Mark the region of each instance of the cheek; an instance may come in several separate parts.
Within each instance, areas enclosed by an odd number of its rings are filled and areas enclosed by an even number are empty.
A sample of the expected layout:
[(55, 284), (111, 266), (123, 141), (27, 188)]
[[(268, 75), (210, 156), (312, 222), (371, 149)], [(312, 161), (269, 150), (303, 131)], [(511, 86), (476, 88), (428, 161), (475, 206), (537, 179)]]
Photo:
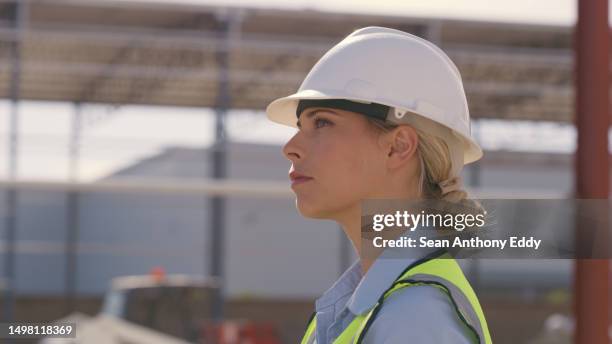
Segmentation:
[(321, 167), (324, 171), (324, 184), (335, 194), (329, 195), (339, 200), (352, 201), (357, 201), (364, 197), (368, 194), (370, 189), (378, 183), (379, 160), (374, 149), (365, 143), (357, 143), (353, 142), (352, 144), (342, 143), (331, 145), (322, 153)]
[(376, 153), (371, 147), (363, 146), (358, 150), (353, 150), (350, 154), (348, 159), (346, 159), (344, 169), (345, 173), (345, 177), (343, 180), (347, 188), (352, 188), (357, 195), (358, 198), (366, 197), (370, 190), (377, 185), (379, 185), (380, 180), (379, 178), (380, 162)]
[(309, 152), (309, 166), (313, 168), (312, 172), (315, 176), (315, 180), (309, 185), (305, 184), (300, 188), (295, 190), (297, 206), (303, 216), (317, 218), (327, 218), (332, 217), (334, 213), (355, 205), (361, 200), (372, 194), (372, 189), (380, 184), (380, 157), (377, 156), (378, 152), (364, 140), (356, 142), (352, 133), (352, 140), (344, 139), (340, 136), (318, 140)]

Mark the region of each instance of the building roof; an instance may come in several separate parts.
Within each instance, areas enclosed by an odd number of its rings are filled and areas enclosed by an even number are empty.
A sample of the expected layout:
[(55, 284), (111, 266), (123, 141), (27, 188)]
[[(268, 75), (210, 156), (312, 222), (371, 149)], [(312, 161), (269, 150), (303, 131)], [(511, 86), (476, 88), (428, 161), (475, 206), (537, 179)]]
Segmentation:
[(12, 66), (11, 46), (19, 46), (20, 73), (8, 73), (12, 69), (0, 68), (0, 98), (17, 97), (11, 90), (11, 79), (18, 75), (20, 99), (65, 101), (82, 103), (139, 104), (263, 110), (271, 100), (294, 92), (308, 71), (327, 49), (357, 28), (370, 25), (390, 26), (421, 36), (438, 44), (458, 65), (464, 81), (472, 117), (491, 118), (570, 121), (573, 113), (571, 31), (569, 27), (499, 23), (374, 15), (330, 13), (307, 10), (288, 10), (197, 5), (140, 1), (104, 1), (70, 0), (21, 1), (29, 6), (20, 26), (16, 21), (16, 1), (0, 0), (0, 65)]

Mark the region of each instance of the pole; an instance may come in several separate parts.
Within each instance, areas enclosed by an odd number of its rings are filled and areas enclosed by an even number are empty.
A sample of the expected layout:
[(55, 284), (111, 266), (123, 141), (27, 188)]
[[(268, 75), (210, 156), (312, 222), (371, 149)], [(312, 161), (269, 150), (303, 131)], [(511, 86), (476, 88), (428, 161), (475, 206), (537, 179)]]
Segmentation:
[[(27, 0), (17, 1), (14, 5), (14, 28), (17, 34), (17, 38), (12, 45), (11, 53), (12, 55), (11, 63), (12, 67), (10, 77), (10, 83), (9, 88), (11, 103), (11, 110), (9, 118), (8, 153), (8, 180), (13, 181), (17, 180), (18, 170), (18, 139), (19, 127), (18, 123), (21, 73), (21, 49), (24, 27), (28, 19)], [(5, 284), (6, 285), (3, 317), (5, 322), (9, 322), (13, 320), (14, 304), (14, 281), (16, 276), (15, 261), (15, 240), (18, 223), (17, 213), (18, 205), (18, 196), (16, 188), (8, 188), (6, 191), (6, 215), (5, 258), (4, 270)]]
[[(66, 207), (66, 259), (65, 282), (65, 313), (68, 314), (76, 310), (77, 276), (77, 270), (78, 256), (77, 251), (79, 232), (79, 195), (78, 191), (73, 190), (67, 192)], [(80, 103), (75, 103), (74, 108), (73, 119), (71, 131), (71, 139), (69, 147), (69, 180), (72, 182), (78, 182), (78, 167), (80, 147), (82, 108)]]
[[(220, 25), (219, 30), (220, 46), (216, 53), (216, 62), (218, 70), (218, 93), (215, 111), (215, 141), (212, 151), (212, 178), (217, 180), (226, 178), (226, 142), (225, 121), (231, 101), (229, 86), (229, 53), (227, 48), (230, 35), (230, 27), (228, 18), (219, 18)], [(225, 242), (224, 232), (225, 228), (225, 213), (226, 203), (224, 197), (216, 195), (211, 198), (210, 215), (210, 274), (221, 282), (220, 289), (216, 290), (212, 300), (211, 313), (213, 320), (222, 320), (224, 311), (224, 271), (223, 267), (225, 252), (224, 248)]]
[[(575, 34), (576, 111), (577, 145), (575, 161), (575, 172), (576, 199), (607, 199), (609, 192), (609, 155), (608, 151), (609, 107), (609, 45), (608, 0), (578, 0), (578, 18)], [(575, 343), (609, 343), (608, 327), (609, 323), (609, 261), (605, 259), (576, 259), (574, 279), (574, 311), (576, 319)], [(580, 249), (591, 236), (593, 230), (586, 226), (581, 226), (579, 217), (576, 228), (576, 243)]]

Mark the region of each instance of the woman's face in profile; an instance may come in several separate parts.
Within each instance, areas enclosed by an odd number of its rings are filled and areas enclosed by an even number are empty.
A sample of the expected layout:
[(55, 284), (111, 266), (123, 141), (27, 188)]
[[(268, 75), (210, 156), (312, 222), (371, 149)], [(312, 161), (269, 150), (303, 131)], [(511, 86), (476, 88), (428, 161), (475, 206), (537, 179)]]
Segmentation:
[(374, 129), (364, 115), (344, 110), (312, 107), (303, 111), (298, 122), (299, 131), (287, 142), (283, 149), (283, 153), (292, 163), (290, 170), (290, 177), (296, 177), (296, 173), (310, 178), (296, 179), (292, 178), (292, 189), (296, 196), (296, 206), (304, 217), (333, 219), (358, 206), (361, 199), (370, 198), (372, 191), (384, 181), (384, 151), (378, 143), (379, 133)]

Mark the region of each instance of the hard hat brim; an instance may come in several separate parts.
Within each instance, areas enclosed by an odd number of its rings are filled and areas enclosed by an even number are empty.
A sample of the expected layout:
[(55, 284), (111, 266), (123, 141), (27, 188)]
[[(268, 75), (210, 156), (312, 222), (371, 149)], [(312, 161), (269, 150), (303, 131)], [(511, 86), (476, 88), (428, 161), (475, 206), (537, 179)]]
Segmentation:
[(335, 94), (331, 96), (322, 92), (314, 90), (303, 90), (301, 91), (286, 97), (276, 99), (269, 104), (266, 109), (267, 117), (272, 121), (281, 124), (297, 128), (297, 117), (296, 113), (299, 101), (308, 99), (312, 100), (319, 99), (343, 99), (366, 103), (370, 103), (371, 101), (364, 99), (362, 99)]
[(460, 138), (463, 143), (465, 148), (464, 155), (464, 164), (468, 164), (476, 161), (482, 158), (483, 152), (479, 145), (471, 138), (467, 138), (459, 133), (452, 131)]

